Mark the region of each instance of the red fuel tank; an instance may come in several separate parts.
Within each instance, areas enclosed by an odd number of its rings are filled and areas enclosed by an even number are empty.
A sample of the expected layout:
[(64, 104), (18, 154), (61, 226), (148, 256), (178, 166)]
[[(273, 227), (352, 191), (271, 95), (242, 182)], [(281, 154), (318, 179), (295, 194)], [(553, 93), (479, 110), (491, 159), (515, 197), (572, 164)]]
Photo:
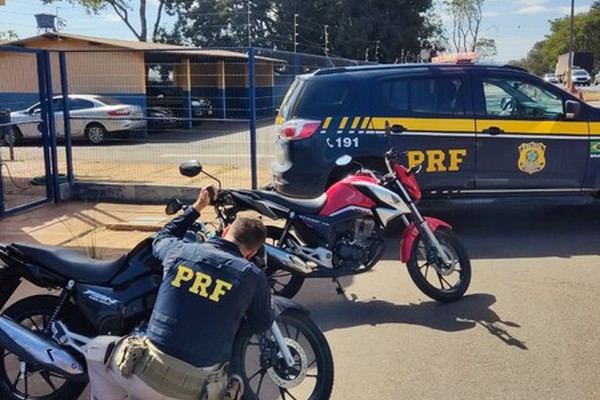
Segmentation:
[(327, 202), (319, 214), (321, 216), (328, 216), (337, 211), (349, 206), (356, 206), (371, 209), (376, 203), (368, 197), (352, 186), (352, 182), (367, 182), (377, 184), (377, 180), (369, 176), (358, 175), (354, 175), (337, 182), (327, 190)]

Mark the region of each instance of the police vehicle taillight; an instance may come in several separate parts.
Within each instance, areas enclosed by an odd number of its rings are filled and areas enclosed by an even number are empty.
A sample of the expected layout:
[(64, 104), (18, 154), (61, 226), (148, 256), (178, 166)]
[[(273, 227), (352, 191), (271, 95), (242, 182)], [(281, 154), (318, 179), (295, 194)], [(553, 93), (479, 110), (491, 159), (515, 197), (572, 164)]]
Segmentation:
[(279, 133), (280, 138), (288, 140), (298, 140), (305, 139), (311, 137), (315, 133), (316, 133), (321, 125), (321, 121), (311, 120), (297, 119), (293, 119), (283, 124), (280, 128)]

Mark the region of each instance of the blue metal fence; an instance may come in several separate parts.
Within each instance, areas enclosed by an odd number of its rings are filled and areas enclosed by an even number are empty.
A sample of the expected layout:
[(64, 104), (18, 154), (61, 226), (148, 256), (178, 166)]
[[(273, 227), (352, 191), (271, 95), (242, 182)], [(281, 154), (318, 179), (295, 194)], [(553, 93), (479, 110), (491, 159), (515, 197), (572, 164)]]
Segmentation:
[[(55, 137), (48, 132), (42, 132), (41, 137), (43, 141), (42, 148), (31, 148), (23, 149), (12, 138), (20, 139), (21, 132), (13, 119), (18, 117), (10, 112), (15, 104), (8, 100), (5, 95), (0, 104), (8, 118), (1, 125), (4, 135), (0, 149), (0, 217), (31, 208), (52, 201), (59, 201), (58, 182), (56, 178), (56, 148)], [(34, 101), (41, 102), (41, 110), (39, 116), (42, 126), (53, 127), (53, 113), (46, 100), (51, 96), (50, 75), (50, 65), (47, 51), (7, 47), (0, 47), (0, 57), (5, 57), (10, 54), (20, 56), (22, 71), (30, 71), (27, 75), (21, 77), (26, 81), (37, 82)], [(0, 87), (0, 91), (7, 90)], [(15, 87), (9, 88), (14, 91)]]
[[(176, 166), (181, 162), (192, 158), (200, 161), (227, 186), (255, 188), (267, 183), (274, 154), (276, 135), (274, 125), (276, 112), (295, 76), (324, 68), (361, 64), (357, 61), (255, 48), (156, 50), (120, 49), (56, 50), (40, 50), (0, 47), (1, 54), (31, 53), (36, 65), (37, 88), (4, 87), (0, 78), (0, 110), (4, 104), (10, 104), (14, 111), (39, 101), (41, 108), (38, 141), (21, 143), (14, 148), (20, 157), (43, 162), (43, 173), (26, 171), (19, 175), (24, 179), (42, 181), (45, 185), (43, 198), (17, 205), (11, 204), (0, 212), (6, 214), (41, 202), (60, 201), (59, 181), (78, 186), (85, 184), (122, 184), (120, 200), (132, 200), (123, 194), (138, 186), (148, 187), (193, 186), (206, 184), (201, 180), (191, 180), (178, 176)], [(143, 116), (96, 116), (93, 124), (106, 126), (115, 122), (143, 120), (144, 129), (123, 128), (125, 132), (115, 132), (105, 129), (106, 137), (101, 145), (91, 145), (86, 141), (89, 118), (71, 108), (70, 102), (62, 102), (61, 109), (54, 110), (54, 95), (63, 96), (87, 94), (114, 97), (122, 106), (143, 108)], [(87, 199), (102, 200), (103, 193), (113, 190), (108, 186), (91, 194)], [(135, 201), (150, 201), (145, 196), (154, 190), (137, 190)], [(154, 95), (154, 89), (165, 90), (165, 95)], [(0, 196), (7, 197), (7, 191), (0, 185)], [(164, 107), (169, 114), (156, 118)]]

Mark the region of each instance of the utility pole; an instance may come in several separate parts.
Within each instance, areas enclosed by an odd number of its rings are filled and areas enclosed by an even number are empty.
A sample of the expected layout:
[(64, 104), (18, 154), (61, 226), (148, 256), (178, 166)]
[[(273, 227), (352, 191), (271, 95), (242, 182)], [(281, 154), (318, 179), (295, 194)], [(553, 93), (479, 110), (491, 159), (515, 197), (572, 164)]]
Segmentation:
[(573, 56), (573, 35), (574, 13), (574, 0), (571, 0), (570, 18), (569, 35), (569, 54), (568, 58), (567, 81), (567, 88), (570, 92), (574, 90), (574, 86), (572, 83)]
[(250, 18), (251, 14), (250, 5), (250, 0), (247, 0), (247, 25), (248, 43), (248, 47), (252, 47), (251, 32)]
[(293, 43), (293, 50), (295, 54), (297, 51), (297, 47), (298, 43), (297, 40), (298, 34), (297, 30), (298, 26), (297, 20), (298, 14), (294, 14), (294, 24)]
[(325, 55), (328, 56), (329, 50), (329, 46), (328, 29), (328, 25), (326, 25), (325, 24), (324, 29), (325, 46), (324, 49)]

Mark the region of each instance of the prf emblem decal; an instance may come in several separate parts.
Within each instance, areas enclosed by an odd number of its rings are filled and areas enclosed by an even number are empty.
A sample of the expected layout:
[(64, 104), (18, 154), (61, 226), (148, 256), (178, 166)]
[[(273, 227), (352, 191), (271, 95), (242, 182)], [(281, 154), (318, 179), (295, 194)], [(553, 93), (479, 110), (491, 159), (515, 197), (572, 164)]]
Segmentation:
[(529, 143), (522, 143), (519, 147), (519, 151), (520, 153), (518, 161), (518, 166), (520, 170), (531, 175), (544, 169), (546, 165), (545, 152), (547, 146), (542, 143), (537, 143), (531, 142)]
[(598, 141), (591, 141), (590, 146), (590, 157), (593, 158), (600, 158), (600, 142)]

